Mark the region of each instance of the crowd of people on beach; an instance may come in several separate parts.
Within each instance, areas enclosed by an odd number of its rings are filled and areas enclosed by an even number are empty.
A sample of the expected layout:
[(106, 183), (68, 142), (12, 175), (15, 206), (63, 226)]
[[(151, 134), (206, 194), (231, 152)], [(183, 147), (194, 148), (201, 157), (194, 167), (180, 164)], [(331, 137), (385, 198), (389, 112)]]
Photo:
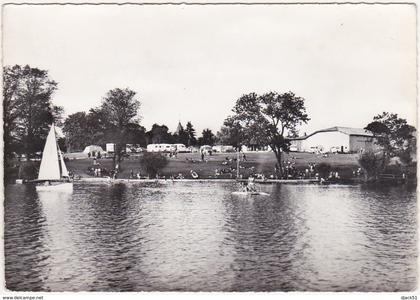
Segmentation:
[[(203, 169), (199, 167), (193, 167), (188, 171), (180, 172), (169, 175), (156, 174), (156, 178), (165, 179), (227, 179), (241, 179), (252, 178), (264, 181), (268, 179), (315, 179), (320, 181), (327, 180), (333, 181), (342, 178), (337, 170), (331, 171), (327, 174), (319, 175), (317, 163), (309, 162), (306, 167), (297, 166), (296, 158), (292, 156), (288, 160), (284, 161), (281, 167), (276, 163), (272, 172), (257, 172), (255, 164), (248, 164), (243, 162), (249, 162), (244, 152), (232, 155), (226, 155), (219, 165), (215, 167), (213, 173), (209, 173), (208, 167)], [(101, 166), (100, 160), (102, 156), (100, 152), (94, 153), (87, 154), (93, 160), (93, 165), (88, 167), (87, 172), (90, 176), (116, 178), (119, 174), (118, 164), (115, 169), (110, 170)], [(212, 159), (207, 157), (213, 154), (208, 151), (201, 151), (200, 156), (201, 160), (188, 157), (184, 158), (187, 163), (208, 163)], [(137, 171), (130, 169), (129, 174), (129, 179), (150, 179), (149, 176), (142, 174), (140, 169)], [(353, 177), (362, 177), (363, 171), (359, 168), (353, 171)], [(175, 150), (174, 153), (168, 153), (169, 157), (177, 158), (178, 154)], [(239, 165), (239, 173), (237, 169)]]
[[(303, 170), (296, 167), (296, 162), (287, 160), (283, 165), (281, 168), (282, 172), (280, 172), (280, 168), (278, 164), (275, 165), (275, 173), (278, 179), (278, 177), (283, 177), (280, 179), (306, 179), (315, 178), (317, 174), (315, 171), (316, 169), (316, 164), (314, 163), (309, 163), (307, 167)], [(279, 174), (284, 174), (281, 176), (277, 174)]]
[(93, 154), (88, 153), (88, 157), (90, 158), (92, 156), (93, 165), (87, 168), (87, 174), (91, 176), (98, 177), (104, 177), (109, 178), (116, 179), (118, 174), (119, 174), (119, 164), (116, 164), (115, 168), (111, 170), (110, 170), (106, 168), (102, 167), (99, 161), (102, 157), (99, 151), (98, 150), (96, 156), (94, 150), (93, 152), (92, 150)]

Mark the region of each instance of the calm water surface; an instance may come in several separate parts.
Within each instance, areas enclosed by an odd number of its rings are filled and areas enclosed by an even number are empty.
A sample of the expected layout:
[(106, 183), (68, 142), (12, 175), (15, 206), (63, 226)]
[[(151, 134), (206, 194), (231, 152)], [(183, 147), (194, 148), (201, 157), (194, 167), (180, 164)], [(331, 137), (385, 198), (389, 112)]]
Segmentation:
[(415, 191), (403, 187), (372, 189), (355, 186), (281, 185), (265, 185), (260, 188), (271, 196), (248, 197), (230, 195), (236, 188), (235, 183), (99, 184), (80, 184), (75, 184), (73, 194), (38, 192), (31, 186), (13, 185), (6, 187), (5, 214), (5, 276), (8, 289), (22, 291), (289, 291), (408, 291), (416, 288), (417, 264), (417, 231)]

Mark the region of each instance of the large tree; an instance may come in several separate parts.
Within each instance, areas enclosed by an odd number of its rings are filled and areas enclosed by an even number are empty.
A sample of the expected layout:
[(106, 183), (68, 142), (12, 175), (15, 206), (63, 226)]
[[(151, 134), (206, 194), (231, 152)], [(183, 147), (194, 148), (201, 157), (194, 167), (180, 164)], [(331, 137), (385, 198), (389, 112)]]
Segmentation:
[(67, 143), (67, 147), (69, 151), (79, 151), (84, 149), (84, 147), (90, 144), (92, 140), (92, 137), (89, 132), (88, 127), (88, 118), (86, 112), (78, 112), (68, 116), (64, 122), (63, 132), (65, 135)]
[(255, 93), (246, 94), (238, 99), (232, 111), (235, 114), (229, 118), (229, 122), (234, 126), (242, 128), (242, 135), (243, 143), (265, 144), (270, 146), (275, 154), (281, 176), (282, 156), (282, 152), (289, 152), (290, 142), (287, 137), (296, 134), (298, 126), (310, 120), (307, 114), (304, 104), (304, 98), (296, 96), (292, 91), (281, 94), (274, 92), (270, 92), (259, 96)]
[[(110, 122), (106, 111), (100, 107), (96, 108), (90, 109), (88, 113), (84, 112), (79, 112), (69, 115), (64, 122), (63, 132), (65, 133), (67, 145), (69, 151), (78, 151), (82, 150), (89, 145), (103, 145), (115, 141), (115, 135), (119, 132), (114, 125)], [(124, 128), (123, 136), (120, 137), (124, 144), (135, 144), (143, 146), (146, 146), (145, 132), (145, 128), (136, 122), (130, 122)]]
[(109, 91), (105, 96), (99, 109), (96, 113), (106, 132), (107, 142), (115, 143), (114, 166), (121, 163), (126, 142), (130, 142), (128, 138), (131, 130), (137, 125), (139, 125), (140, 119), (139, 113), (140, 103), (135, 94), (137, 93), (127, 88), (124, 89), (116, 88)]
[(12, 152), (16, 150), (18, 142), (17, 139), (17, 127), (19, 115), (19, 108), (20, 93), (22, 82), (23, 75), (21, 67), (16, 65), (17, 66), (10, 67), (8, 66), (4, 67), (3, 78), (3, 124), (4, 138), (5, 156), (10, 156)]
[(221, 127), (220, 131), (217, 132), (217, 142), (224, 145), (230, 145), (238, 149), (241, 147), (243, 142), (246, 141), (245, 131), (239, 123), (240, 122), (236, 122), (234, 118), (230, 117), (228, 117), (224, 122), (223, 126)]
[(153, 143), (151, 144), (164, 143), (172, 143), (173, 138), (169, 131), (168, 127), (165, 125), (159, 125), (155, 123), (154, 125), (153, 123), (151, 130), (146, 133), (147, 141), (148, 144)]
[(47, 71), (32, 67), (16, 65), (12, 67), (8, 66), (4, 67), (3, 79), (4, 81), (3, 88), (4, 98), (3, 102), (4, 112), (4, 130), (5, 152), (6, 156), (10, 156), (13, 151), (31, 156), (36, 152), (42, 150), (51, 123), (55, 121), (60, 122), (63, 111), (62, 107), (54, 106), (51, 101), (53, 93), (57, 88), (57, 83), (50, 78)]
[(396, 114), (385, 112), (374, 117), (372, 122), (368, 124), (365, 128), (373, 133), (376, 139), (377, 144), (382, 147), (383, 153), (383, 158), (387, 160), (392, 157), (398, 156), (406, 163), (411, 162), (411, 154), (416, 152), (416, 138), (415, 134), (416, 130), (413, 126), (409, 125), (405, 119), (401, 118)]
[(198, 144), (201, 145), (208, 145), (213, 146), (216, 140), (216, 137), (210, 129), (204, 129), (202, 132), (202, 136), (198, 138)]
[(191, 122), (189, 120), (186, 125), (186, 129), (185, 130), (187, 137), (187, 143), (186, 145), (187, 147), (196, 145), (197, 143), (196, 135), (195, 130)]
[(145, 147), (147, 144), (146, 135), (146, 131), (145, 127), (142, 126), (137, 123), (130, 123), (127, 127), (125, 134), (126, 134), (126, 143), (138, 145)]
[(89, 144), (105, 144), (109, 142), (107, 139), (107, 131), (111, 126), (108, 121), (108, 117), (105, 111), (100, 107), (95, 108), (91, 108), (87, 115), (87, 133), (90, 137)]

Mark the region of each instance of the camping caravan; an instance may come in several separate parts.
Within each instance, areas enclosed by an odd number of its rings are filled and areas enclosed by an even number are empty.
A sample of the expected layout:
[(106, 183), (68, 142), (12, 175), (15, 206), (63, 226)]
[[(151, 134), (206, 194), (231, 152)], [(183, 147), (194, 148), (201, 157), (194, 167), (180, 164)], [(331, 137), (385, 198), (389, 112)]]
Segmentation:
[(106, 152), (109, 153), (114, 153), (115, 151), (115, 143), (107, 143), (106, 146)]
[(170, 144), (150, 144), (148, 145), (147, 146), (147, 152), (171, 152), (172, 149), (172, 145)]
[(181, 153), (190, 152), (184, 144), (173, 144), (174, 150), (178, 152), (179, 153)]
[(233, 146), (227, 145), (216, 145), (212, 147), (212, 150), (215, 152), (223, 153), (226, 152), (235, 152), (235, 150)]
[(126, 144), (126, 153), (138, 153), (143, 151), (143, 148), (138, 144)]

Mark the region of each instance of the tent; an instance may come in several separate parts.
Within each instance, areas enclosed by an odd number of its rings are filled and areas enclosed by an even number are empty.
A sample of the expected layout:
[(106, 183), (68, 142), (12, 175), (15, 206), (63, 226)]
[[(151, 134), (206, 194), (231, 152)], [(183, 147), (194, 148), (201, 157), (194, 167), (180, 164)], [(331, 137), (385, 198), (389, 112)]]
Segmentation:
[(100, 152), (101, 154), (105, 152), (102, 148), (102, 147), (95, 145), (88, 145), (90, 146), (86, 146), (83, 152), (84, 153), (86, 154), (91, 153), (94, 151), (97, 153)]

